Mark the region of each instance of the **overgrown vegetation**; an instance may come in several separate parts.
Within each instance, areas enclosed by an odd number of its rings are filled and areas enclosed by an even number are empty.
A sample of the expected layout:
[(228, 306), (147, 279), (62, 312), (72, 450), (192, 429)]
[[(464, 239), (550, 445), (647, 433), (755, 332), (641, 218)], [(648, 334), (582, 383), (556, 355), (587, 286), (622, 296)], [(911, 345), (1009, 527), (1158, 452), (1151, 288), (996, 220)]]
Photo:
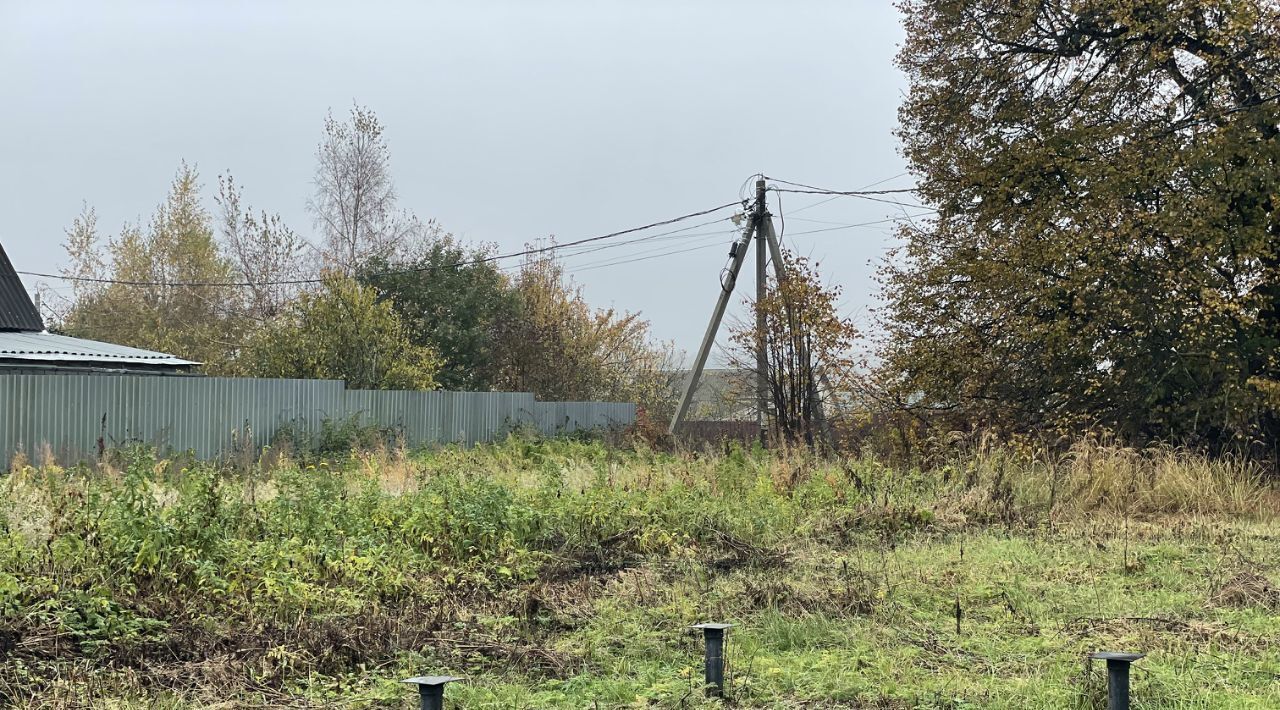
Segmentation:
[(733, 327), (730, 365), (754, 376), (760, 369), (756, 353), (765, 352), (764, 369), (768, 398), (765, 412), (772, 437), (789, 445), (833, 446), (832, 431), (841, 427), (840, 419), (851, 411), (865, 412), (868, 407), (855, 374), (858, 366), (852, 354), (859, 335), (851, 319), (841, 315), (838, 304), (842, 293), (840, 287), (823, 284), (817, 264), (784, 248), (762, 299), (749, 303), (756, 322)]
[(898, 60), (911, 85), (900, 111), (903, 151), (919, 181), (916, 197), (937, 212), (903, 223), (903, 249), (884, 268), (885, 381), (902, 406), (956, 429), (1077, 433), (1086, 428), (1104, 428), (1132, 443), (1167, 441), (1280, 459), (1280, 208), (1280, 8), (1275, 0), (1212, 2), (1176, 0), (900, 0), (907, 35)]
[(0, 702), (31, 707), (71, 707), (97, 703), (119, 707), (280, 706), (408, 707), (412, 695), (395, 681), (422, 672), (448, 672), (468, 678), (448, 692), (463, 708), (702, 707), (699, 646), (687, 625), (709, 619), (735, 622), (729, 648), (731, 701), (745, 707), (1096, 707), (1102, 691), (1102, 672), (1082, 664), (1086, 651), (1115, 648), (1147, 651), (1133, 684), (1145, 707), (1274, 707), (1278, 702), (1280, 607), (1275, 580), (1280, 531), (1275, 523), (1276, 493), (1248, 464), (1206, 460), (1171, 449), (1143, 452), (1082, 444), (1063, 457), (1004, 449), (966, 451), (929, 470), (888, 467), (868, 458), (834, 460), (734, 449), (715, 454), (621, 451), (588, 441), (511, 440), (496, 445), (410, 454), (384, 449), (301, 465), (275, 455), (240, 469), (165, 460), (135, 449), (93, 469), (17, 466), (4, 480), (0, 546)]

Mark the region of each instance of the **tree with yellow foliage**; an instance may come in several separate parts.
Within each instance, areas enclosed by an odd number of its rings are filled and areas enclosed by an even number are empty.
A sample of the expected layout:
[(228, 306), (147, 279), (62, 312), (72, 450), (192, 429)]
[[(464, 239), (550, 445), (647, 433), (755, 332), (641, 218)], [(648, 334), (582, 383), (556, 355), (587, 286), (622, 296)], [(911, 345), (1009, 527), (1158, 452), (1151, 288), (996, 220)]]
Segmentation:
[(303, 292), (291, 302), (282, 316), (256, 332), (242, 353), (238, 365), (244, 374), (261, 377), (309, 379), (340, 379), (351, 389), (388, 389), (427, 390), (436, 388), (436, 374), (442, 365), (439, 354), (431, 348), (415, 344), (410, 339), (408, 329), (389, 301), (379, 301), (376, 289), (334, 272), (325, 279), (320, 290)]
[(70, 335), (170, 353), (204, 363), (206, 373), (223, 373), (229, 368), (244, 325), (239, 316), (240, 290), (219, 285), (234, 280), (234, 269), (216, 244), (209, 213), (201, 205), (197, 170), (184, 163), (172, 182), (168, 197), (157, 209), (146, 228), (125, 224), (118, 236), (104, 243), (98, 234), (95, 213), (87, 208), (68, 230), (67, 251), (72, 260), (66, 275), (110, 280), (118, 283), (75, 282), (75, 299), (56, 328)]

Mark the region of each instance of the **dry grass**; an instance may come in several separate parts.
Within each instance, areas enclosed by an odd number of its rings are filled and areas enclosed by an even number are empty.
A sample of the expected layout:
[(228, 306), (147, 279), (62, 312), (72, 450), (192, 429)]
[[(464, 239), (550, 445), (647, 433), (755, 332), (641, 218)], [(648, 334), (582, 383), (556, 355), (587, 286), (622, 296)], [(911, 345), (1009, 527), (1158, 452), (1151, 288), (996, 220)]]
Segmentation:
[(1212, 459), (1183, 449), (1168, 447), (1137, 449), (1082, 440), (1064, 453), (982, 446), (951, 465), (963, 482), (952, 507), (967, 510), (1004, 506), (1017, 512), (1043, 512), (1056, 519), (1103, 516), (1150, 517), (1181, 515), (1223, 515), (1264, 519), (1280, 511), (1280, 495), (1257, 464), (1239, 458)]
[(1260, 469), (1252, 463), (1237, 459), (1209, 459), (1180, 449), (1162, 448), (1141, 451), (1129, 448), (1082, 444), (1073, 449), (1066, 460), (1065, 485), (1066, 498), (1063, 502), (1080, 510), (1106, 509), (1136, 514), (1153, 515), (1182, 513), (1201, 514), (1219, 513), (1235, 515), (1259, 516), (1276, 511), (1278, 502), (1275, 489), (1265, 483)]

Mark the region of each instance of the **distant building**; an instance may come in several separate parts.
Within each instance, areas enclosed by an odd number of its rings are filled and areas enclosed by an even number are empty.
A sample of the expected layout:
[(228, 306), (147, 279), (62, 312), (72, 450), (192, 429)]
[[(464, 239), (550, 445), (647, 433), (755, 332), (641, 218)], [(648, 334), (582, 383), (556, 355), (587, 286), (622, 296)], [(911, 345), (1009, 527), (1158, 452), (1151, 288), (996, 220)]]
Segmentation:
[(182, 359), (168, 354), (123, 346), (110, 343), (52, 334), (46, 331), (40, 313), (27, 293), (2, 246), (0, 246), (0, 374), (56, 373), (63, 372), (115, 374), (190, 374), (199, 363)]

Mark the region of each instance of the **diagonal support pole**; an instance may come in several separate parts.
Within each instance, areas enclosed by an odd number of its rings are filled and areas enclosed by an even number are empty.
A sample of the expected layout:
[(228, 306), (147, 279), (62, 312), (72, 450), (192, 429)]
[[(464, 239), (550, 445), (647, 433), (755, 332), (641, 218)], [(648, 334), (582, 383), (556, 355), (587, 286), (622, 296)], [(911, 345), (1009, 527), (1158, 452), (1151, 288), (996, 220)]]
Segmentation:
[(735, 243), (732, 260), (727, 273), (723, 278), (719, 296), (696, 358), (689, 382), (681, 398), (668, 430), (669, 434), (675, 434), (686, 414), (698, 385), (711, 349), (748, 251), (748, 247), (756, 231), (759, 220), (753, 215), (741, 239)]

